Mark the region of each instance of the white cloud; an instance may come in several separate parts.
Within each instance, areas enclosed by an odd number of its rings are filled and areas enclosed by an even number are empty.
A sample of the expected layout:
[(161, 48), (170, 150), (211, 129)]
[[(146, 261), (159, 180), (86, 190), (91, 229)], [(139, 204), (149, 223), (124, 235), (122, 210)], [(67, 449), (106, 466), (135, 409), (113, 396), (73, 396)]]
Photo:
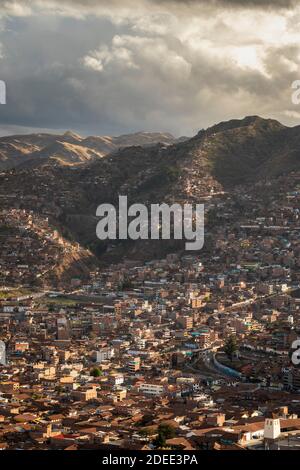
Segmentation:
[(134, 61), (132, 51), (126, 47), (121, 42), (121, 37), (116, 35), (113, 39), (111, 47), (106, 46), (102, 46), (97, 50), (92, 51), (82, 59), (85, 66), (99, 72), (101, 72), (109, 65), (121, 68), (134, 69), (138, 68)]
[(88, 55), (83, 58), (83, 62), (86, 67), (96, 71), (99, 72), (103, 71), (103, 63), (101, 59), (91, 55)]
[(32, 8), (30, 7), (30, 3), (27, 1), (21, 2), (23, 1), (18, 1), (12, 0), (14, 1), (1, 1), (0, 3), (0, 17), (2, 16), (1, 15), (19, 17), (23, 17), (30, 16), (32, 13)]

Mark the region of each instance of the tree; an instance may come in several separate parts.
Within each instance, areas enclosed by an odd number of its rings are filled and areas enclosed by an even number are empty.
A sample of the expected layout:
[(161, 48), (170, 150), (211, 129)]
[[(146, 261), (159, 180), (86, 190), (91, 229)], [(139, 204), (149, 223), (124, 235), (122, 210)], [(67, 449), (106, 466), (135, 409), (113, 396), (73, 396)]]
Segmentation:
[(142, 429), (139, 432), (140, 436), (146, 438), (148, 438), (150, 434), (150, 431), (146, 428)]
[(131, 281), (129, 280), (131, 279), (124, 279), (124, 280), (121, 284), (121, 289), (119, 290), (128, 290), (133, 288), (133, 285)]
[(158, 435), (154, 441), (154, 445), (158, 448), (160, 448), (165, 447), (166, 443), (166, 440), (169, 439), (173, 438), (175, 435), (175, 429), (171, 426), (167, 424), (163, 423), (159, 425), (158, 430)]
[(146, 426), (152, 423), (152, 422), (154, 418), (153, 414), (149, 413), (146, 412), (141, 419), (137, 424), (141, 426)]
[(224, 351), (228, 358), (232, 361), (234, 354), (237, 352), (238, 348), (237, 344), (236, 339), (237, 338), (232, 335), (226, 340), (224, 347)]
[(153, 440), (153, 444), (154, 444), (156, 448), (162, 448), (166, 446), (166, 439), (163, 435), (159, 434), (158, 435), (154, 441)]
[(163, 423), (161, 424), (160, 424), (158, 428), (158, 432), (166, 437), (166, 439), (169, 439), (174, 437), (175, 435), (175, 429), (170, 425)]
[(102, 372), (99, 368), (95, 367), (90, 371), (90, 375), (94, 377), (98, 377), (102, 376)]

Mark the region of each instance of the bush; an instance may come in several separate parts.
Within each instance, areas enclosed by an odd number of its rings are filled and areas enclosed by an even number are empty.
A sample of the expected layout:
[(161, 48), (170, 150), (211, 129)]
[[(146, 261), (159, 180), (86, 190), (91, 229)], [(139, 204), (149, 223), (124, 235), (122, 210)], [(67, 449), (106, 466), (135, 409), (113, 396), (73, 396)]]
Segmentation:
[(93, 368), (90, 372), (90, 375), (94, 377), (98, 377), (102, 376), (102, 371), (98, 368), (97, 367)]
[(175, 435), (175, 430), (172, 426), (163, 423), (159, 425), (158, 430), (158, 435), (154, 441), (153, 443), (155, 447), (160, 448), (165, 447), (166, 443), (166, 440), (169, 439), (173, 438)]

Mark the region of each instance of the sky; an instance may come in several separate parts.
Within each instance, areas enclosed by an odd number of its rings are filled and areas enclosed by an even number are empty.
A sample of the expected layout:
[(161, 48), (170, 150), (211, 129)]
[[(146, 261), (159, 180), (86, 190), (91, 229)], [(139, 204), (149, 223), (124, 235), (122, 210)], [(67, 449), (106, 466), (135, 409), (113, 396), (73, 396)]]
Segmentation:
[(300, 57), (300, 2), (289, 0), (159, 0), (40, 0), (20, 1), (0, 0), (0, 79), (5, 81), (7, 89), (6, 105), (0, 104), (0, 135), (45, 131), (62, 132), (69, 129), (84, 135), (116, 135), (140, 131), (160, 131), (189, 136), (220, 121), (252, 115), (274, 118), (288, 125), (300, 125), (300, 105), (292, 104), (292, 82), (300, 79), (299, 61)]

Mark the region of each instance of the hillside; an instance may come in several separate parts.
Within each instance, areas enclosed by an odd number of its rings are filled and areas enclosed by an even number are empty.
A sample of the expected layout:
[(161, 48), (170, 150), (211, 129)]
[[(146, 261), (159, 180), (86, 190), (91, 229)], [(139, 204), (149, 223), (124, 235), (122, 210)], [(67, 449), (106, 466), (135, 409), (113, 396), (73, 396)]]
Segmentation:
[[(68, 142), (48, 142), (44, 154), (36, 158), (33, 165), (21, 165), (17, 168), (1, 173), (0, 180), (2, 205), (9, 209), (14, 208), (30, 210), (47, 217), (54, 226), (65, 227), (69, 235), (83, 246), (88, 247), (102, 260), (107, 261), (125, 256), (151, 258), (158, 256), (163, 252), (182, 248), (181, 242), (144, 241), (134, 242), (101, 242), (96, 238), (95, 231), (97, 220), (95, 216), (97, 206), (104, 202), (118, 203), (118, 195), (128, 195), (129, 203), (142, 202), (146, 204), (168, 202), (205, 202), (209, 224), (214, 225), (213, 212), (219, 204), (223, 204), (238, 191), (246, 193), (252, 190), (254, 184), (276, 181), (279, 176), (300, 169), (300, 127), (288, 128), (276, 121), (255, 116), (251, 116), (244, 119), (224, 122), (201, 131), (193, 138), (172, 144), (160, 143), (155, 145), (126, 147), (101, 158), (93, 158), (98, 138), (85, 138), (78, 143), (79, 136), (67, 133)], [(27, 137), (26, 145), (39, 146), (44, 136)], [(72, 152), (72, 160), (67, 159)], [(43, 164), (36, 164), (43, 159)]]
[(23, 285), (28, 287), (33, 286), (47, 287), (68, 285), (72, 279), (87, 277), (90, 270), (97, 266), (97, 261), (91, 252), (83, 248), (77, 243), (68, 239), (62, 235), (65, 229), (57, 230), (49, 223), (47, 218), (30, 211), (15, 209), (2, 209), (0, 213), (0, 244), (1, 248), (0, 261), (1, 270), (0, 279), (0, 285), (13, 286)]
[(118, 136), (95, 136), (83, 137), (70, 131), (68, 131), (61, 135), (49, 134), (44, 133), (36, 134), (9, 136), (0, 138), (0, 169), (7, 169), (19, 167), (31, 167), (42, 165), (46, 163), (51, 163), (55, 165), (68, 165), (73, 166), (85, 164), (89, 161), (102, 157), (109, 153), (115, 152), (122, 148), (130, 146), (150, 146), (160, 143), (167, 145), (173, 144), (178, 141), (172, 135), (167, 133), (143, 132)]

